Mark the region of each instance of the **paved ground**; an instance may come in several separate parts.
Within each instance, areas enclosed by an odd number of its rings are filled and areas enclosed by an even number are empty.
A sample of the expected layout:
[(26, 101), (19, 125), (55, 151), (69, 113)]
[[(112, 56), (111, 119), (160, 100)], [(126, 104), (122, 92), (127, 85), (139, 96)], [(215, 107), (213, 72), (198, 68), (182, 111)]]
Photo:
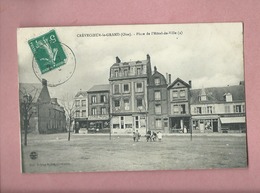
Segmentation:
[(131, 136), (113, 136), (111, 141), (108, 135), (82, 135), (72, 134), (71, 141), (67, 141), (67, 133), (64, 134), (38, 135), (28, 135), (28, 146), (22, 146), (23, 157), (24, 161), (23, 168), (24, 172), (64, 172), (87, 171), (115, 171), (148, 170), (194, 169), (215, 168), (232, 168), (247, 167), (247, 162), (246, 139), (246, 134), (226, 134), (196, 135), (190, 140), (190, 134), (164, 136), (162, 142), (147, 142), (143, 136), (140, 141), (134, 143)]

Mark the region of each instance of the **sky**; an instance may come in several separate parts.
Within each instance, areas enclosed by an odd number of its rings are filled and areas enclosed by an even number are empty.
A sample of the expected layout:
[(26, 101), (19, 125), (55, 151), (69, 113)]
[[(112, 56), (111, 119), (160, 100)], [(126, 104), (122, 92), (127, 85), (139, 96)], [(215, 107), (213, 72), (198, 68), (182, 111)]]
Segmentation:
[(64, 49), (69, 59), (67, 63), (59, 70), (58, 69), (40, 76), (47, 79), (49, 83), (59, 80), (65, 80), (70, 71), (75, 67), (75, 71), (70, 79), (61, 85), (54, 87), (49, 87), (51, 97), (55, 97), (59, 99), (68, 94), (74, 96), (80, 89), (86, 91), (96, 84), (108, 84), (109, 73), (110, 67), (115, 63), (117, 55), (123, 62), (142, 60), (146, 60), (146, 54), (150, 55), (151, 59), (152, 71), (155, 65), (158, 71), (164, 75), (168, 72), (172, 77), (172, 83), (177, 77), (187, 82), (191, 80), (193, 89), (200, 88), (215, 87), (239, 84), (244, 78), (243, 49), (243, 28), (242, 23), (205, 23), (203, 24), (182, 24), (136, 25), (98, 26), (36, 28), (18, 28), (17, 33), (18, 59), (19, 71), (19, 82), (28, 83), (40, 83), (35, 74), (32, 67), (33, 54), (28, 44), (28, 40), (35, 38), (54, 29), (60, 41), (66, 45)]

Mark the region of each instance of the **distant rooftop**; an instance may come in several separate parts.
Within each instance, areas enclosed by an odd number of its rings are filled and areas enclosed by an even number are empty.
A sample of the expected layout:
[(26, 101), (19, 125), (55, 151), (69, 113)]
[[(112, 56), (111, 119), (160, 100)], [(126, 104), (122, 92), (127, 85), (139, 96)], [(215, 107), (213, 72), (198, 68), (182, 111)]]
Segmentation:
[(105, 91), (109, 91), (110, 89), (110, 85), (108, 84), (103, 84), (99, 85), (95, 85), (88, 90), (87, 92), (92, 92)]
[(88, 96), (87, 95), (87, 91), (83, 91), (81, 90), (78, 92), (77, 93), (75, 96), (75, 97), (79, 97), (81, 95), (84, 97)]
[[(207, 88), (199, 89), (192, 89), (191, 92), (191, 104), (197, 103), (210, 102), (225, 102), (224, 95), (228, 93), (232, 94), (233, 101), (245, 101), (245, 89), (244, 85), (233, 85), (235, 86), (216, 87)], [(202, 94), (206, 94), (207, 98), (207, 101), (199, 101), (199, 96), (204, 95)]]

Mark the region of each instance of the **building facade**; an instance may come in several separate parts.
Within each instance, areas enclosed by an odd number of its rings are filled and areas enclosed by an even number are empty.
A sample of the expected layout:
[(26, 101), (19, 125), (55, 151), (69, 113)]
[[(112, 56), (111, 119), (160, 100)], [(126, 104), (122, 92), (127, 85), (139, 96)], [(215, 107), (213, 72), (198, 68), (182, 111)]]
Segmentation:
[(168, 95), (168, 108), (169, 124), (170, 128), (169, 133), (176, 132), (188, 132), (190, 125), (190, 120), (191, 116), (190, 111), (190, 102), (189, 104), (190, 99), (190, 95), (191, 81), (189, 85), (184, 81), (179, 78), (178, 78), (167, 87)]
[[(27, 119), (29, 116), (28, 131), (42, 134), (47, 133), (51, 133), (66, 132), (66, 118), (64, 108), (59, 105), (56, 98), (51, 98), (48, 89), (46, 80), (42, 80), (42, 85), (40, 84), (23, 83), (19, 83), (19, 90), (20, 112), (20, 123), (22, 131), (24, 130), (24, 126), (25, 114), (27, 114)], [(29, 110), (25, 110), (26, 106), (29, 106)], [(28, 100), (29, 97), (32, 100)]]
[(122, 62), (117, 56), (116, 63), (111, 66), (110, 71), (109, 84), (110, 82), (110, 111), (112, 116), (110, 125), (113, 133), (131, 133), (137, 129), (141, 134), (145, 134), (148, 129), (147, 125), (148, 119), (148, 114), (147, 87), (151, 73), (151, 66), (150, 57), (148, 54), (146, 60), (138, 61)]
[(154, 72), (150, 79), (148, 87), (148, 130), (151, 130), (157, 132), (159, 131), (163, 133), (169, 133), (169, 128), (168, 107), (168, 103), (167, 86), (167, 82), (164, 76), (159, 72), (158, 72), (156, 67), (154, 67)]
[(110, 93), (110, 88), (109, 84), (104, 84), (106, 85), (95, 85), (87, 91), (88, 99), (88, 131), (91, 132), (107, 133), (110, 132), (110, 109), (109, 111), (110, 106), (109, 104), (110, 96), (109, 91)]
[(82, 91), (80, 90), (75, 96), (74, 98), (75, 102), (75, 108), (74, 121), (74, 125), (75, 133), (78, 133), (80, 128), (87, 128), (88, 126), (88, 98), (87, 93), (86, 91)]
[(191, 90), (191, 109), (193, 129), (194, 132), (245, 132), (246, 128), (245, 113), (245, 96), (244, 85), (236, 85), (234, 86), (218, 87), (210, 88), (206, 88)]

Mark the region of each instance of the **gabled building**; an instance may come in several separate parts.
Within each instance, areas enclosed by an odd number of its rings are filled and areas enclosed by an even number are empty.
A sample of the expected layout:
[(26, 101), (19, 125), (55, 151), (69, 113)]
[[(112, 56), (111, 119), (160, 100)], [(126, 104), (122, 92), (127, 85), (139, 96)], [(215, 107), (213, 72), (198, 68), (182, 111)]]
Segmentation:
[[(169, 120), (170, 132), (185, 132), (189, 130), (190, 124), (190, 120), (191, 116), (190, 111), (190, 104), (189, 102), (190, 98), (190, 94), (191, 82), (190, 80), (189, 84), (179, 78), (178, 78), (167, 87), (168, 93), (168, 112)], [(185, 130), (186, 127), (186, 131)]]
[(148, 130), (151, 130), (157, 132), (159, 131), (163, 133), (169, 133), (169, 129), (168, 108), (168, 103), (167, 86), (167, 82), (164, 76), (159, 72), (158, 72), (156, 67), (154, 67), (154, 71), (149, 81), (148, 90)]
[(84, 91), (80, 90), (75, 96), (74, 98), (75, 102), (75, 112), (74, 116), (75, 128), (75, 132), (78, 133), (78, 130), (81, 128), (87, 128), (88, 124), (88, 100), (87, 91)]
[(109, 103), (110, 97), (110, 88), (109, 84), (106, 84), (102, 85), (95, 85), (92, 87), (87, 91), (88, 97), (88, 129), (89, 131), (100, 132), (110, 132), (110, 113), (109, 109), (110, 107)]
[[(19, 83), (19, 91), (20, 113), (20, 119), (21, 129), (24, 130), (24, 123), (25, 113), (27, 113), (27, 117), (30, 117), (28, 127), (29, 132), (33, 132), (42, 134), (45, 133), (49, 133), (66, 132), (66, 120), (64, 108), (60, 106), (58, 102), (57, 103), (57, 98), (51, 98), (48, 89), (46, 80), (42, 80), (42, 84), (24, 83)], [(26, 105), (30, 107), (28, 111), (24, 110)], [(30, 98), (32, 100), (27, 100)]]
[(193, 126), (193, 131), (202, 132), (243, 132), (246, 130), (245, 117), (245, 95), (244, 84), (239, 85), (222, 87), (217, 87), (197, 89), (191, 90), (191, 110)]
[(109, 83), (110, 85), (110, 110), (112, 117), (111, 121), (112, 133), (131, 133), (137, 129), (141, 134), (145, 134), (148, 129), (147, 124), (148, 103), (147, 98), (147, 87), (151, 74), (151, 66), (150, 57), (148, 54), (146, 60), (131, 61), (127, 62), (123, 62), (116, 56), (116, 62), (111, 66), (110, 71)]

